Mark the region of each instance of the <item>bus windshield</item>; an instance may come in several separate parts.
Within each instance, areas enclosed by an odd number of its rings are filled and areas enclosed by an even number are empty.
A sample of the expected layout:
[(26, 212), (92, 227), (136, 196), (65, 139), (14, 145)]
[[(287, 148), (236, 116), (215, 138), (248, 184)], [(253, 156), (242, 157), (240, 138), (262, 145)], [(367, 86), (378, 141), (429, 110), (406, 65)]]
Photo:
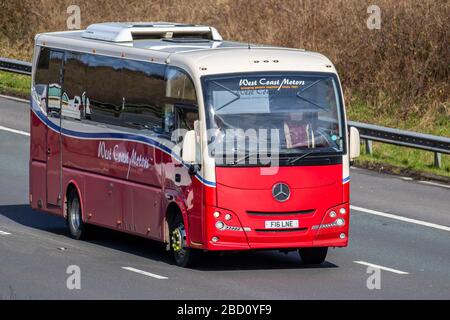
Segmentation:
[(235, 157), (235, 161), (239, 159), (239, 155), (266, 152), (274, 148), (274, 144), (280, 157), (285, 156), (290, 157), (313, 156), (321, 154), (335, 155), (344, 153), (345, 135), (342, 105), (342, 101), (338, 79), (334, 74), (322, 73), (269, 73), (238, 74), (204, 77), (203, 82), (209, 144), (216, 146), (209, 150), (216, 159), (225, 155)]

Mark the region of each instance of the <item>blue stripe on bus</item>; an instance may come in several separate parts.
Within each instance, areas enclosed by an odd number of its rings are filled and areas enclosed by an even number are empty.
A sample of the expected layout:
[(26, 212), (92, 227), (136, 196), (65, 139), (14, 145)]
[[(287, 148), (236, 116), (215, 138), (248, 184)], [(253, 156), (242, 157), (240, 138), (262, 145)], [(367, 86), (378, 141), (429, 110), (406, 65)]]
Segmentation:
[[(182, 164), (186, 168), (190, 167), (168, 147), (152, 139), (147, 137), (134, 134), (124, 133), (92, 133), (75, 131), (62, 128), (48, 119), (46, 115), (42, 112), (33, 99), (31, 104), (33, 112), (37, 115), (40, 120), (45, 124), (52, 129), (61, 133), (68, 136), (72, 136), (76, 138), (89, 139), (111, 139), (124, 140), (124, 139), (133, 141), (146, 143), (161, 150), (169, 155)], [(195, 174), (197, 179), (204, 184), (213, 187), (217, 186), (215, 182), (207, 180), (198, 174)]]

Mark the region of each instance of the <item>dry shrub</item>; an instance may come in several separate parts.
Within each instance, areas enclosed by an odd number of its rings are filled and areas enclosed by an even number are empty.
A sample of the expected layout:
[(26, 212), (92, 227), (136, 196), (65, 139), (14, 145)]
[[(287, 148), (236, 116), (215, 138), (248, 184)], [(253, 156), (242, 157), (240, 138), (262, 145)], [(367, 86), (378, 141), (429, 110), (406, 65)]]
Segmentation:
[[(316, 0), (312, 1), (292, 0), (195, 0), (154, 0), (150, 1), (140, 0), (119, 1), (101, 0), (20, 0), (12, 1), (0, 0), (0, 56), (11, 56), (30, 60), (34, 33), (66, 29), (67, 6), (76, 3), (81, 7), (83, 27), (95, 22), (110, 21), (171, 21), (209, 24), (217, 27), (226, 39), (278, 45), (318, 51), (328, 56), (337, 66), (345, 88), (347, 97), (356, 96), (365, 99), (380, 113), (397, 115), (404, 119), (410, 115), (423, 115), (431, 109), (450, 117), (449, 103), (450, 87), (449, 75), (450, 69), (450, 3), (446, 0), (400, 0), (396, 1), (382, 0), (373, 1), (349, 0)], [(368, 17), (367, 8), (373, 2), (382, 9), (382, 21), (381, 30), (369, 30), (365, 24)]]

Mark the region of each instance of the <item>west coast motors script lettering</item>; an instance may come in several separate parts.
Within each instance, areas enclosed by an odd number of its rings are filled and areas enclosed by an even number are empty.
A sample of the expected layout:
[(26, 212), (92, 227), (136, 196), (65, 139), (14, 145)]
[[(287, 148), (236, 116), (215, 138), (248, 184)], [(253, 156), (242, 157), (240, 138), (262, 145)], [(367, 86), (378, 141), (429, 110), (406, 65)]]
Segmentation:
[(148, 169), (150, 166), (150, 159), (142, 154), (138, 154), (135, 149), (132, 149), (131, 154), (127, 151), (120, 150), (120, 148), (117, 144), (113, 147), (107, 147), (105, 141), (100, 141), (98, 148), (98, 158), (126, 165), (128, 165), (128, 174), (131, 167), (136, 168)]

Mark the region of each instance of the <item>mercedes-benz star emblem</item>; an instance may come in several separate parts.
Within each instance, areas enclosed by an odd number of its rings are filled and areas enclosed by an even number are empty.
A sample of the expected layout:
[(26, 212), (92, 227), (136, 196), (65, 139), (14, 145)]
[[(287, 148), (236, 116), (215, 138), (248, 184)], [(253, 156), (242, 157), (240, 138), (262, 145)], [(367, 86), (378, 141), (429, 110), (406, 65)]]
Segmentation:
[(273, 186), (272, 191), (273, 196), (276, 200), (280, 202), (284, 202), (288, 200), (290, 198), (290, 194), (291, 192), (289, 186), (283, 183), (278, 183)]

